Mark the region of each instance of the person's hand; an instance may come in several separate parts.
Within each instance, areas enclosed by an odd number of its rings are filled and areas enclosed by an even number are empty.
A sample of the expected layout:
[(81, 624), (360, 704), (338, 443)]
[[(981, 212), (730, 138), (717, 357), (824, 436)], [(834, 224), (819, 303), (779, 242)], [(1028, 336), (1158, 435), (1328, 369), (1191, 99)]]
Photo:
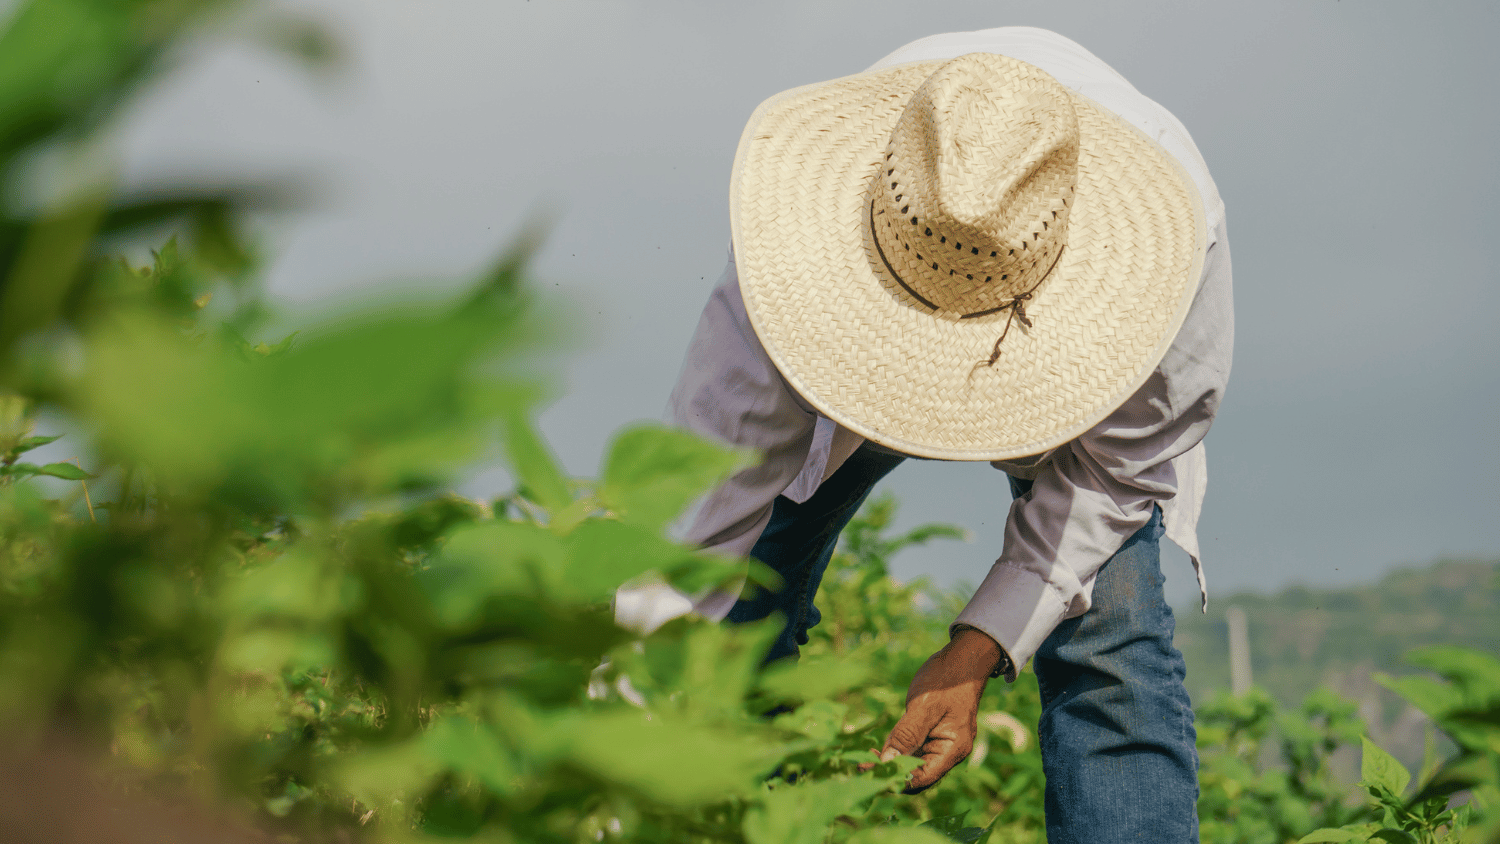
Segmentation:
[(971, 627), (959, 630), (947, 645), (928, 659), (916, 674), (909, 688), (905, 712), (889, 734), (880, 753), (880, 762), (888, 762), (903, 754), (915, 755), (925, 761), (912, 774), (905, 792), (912, 795), (930, 787), (971, 752), (977, 733), (977, 713), (979, 702), (990, 674), (1003, 658), (1003, 652), (989, 636)]

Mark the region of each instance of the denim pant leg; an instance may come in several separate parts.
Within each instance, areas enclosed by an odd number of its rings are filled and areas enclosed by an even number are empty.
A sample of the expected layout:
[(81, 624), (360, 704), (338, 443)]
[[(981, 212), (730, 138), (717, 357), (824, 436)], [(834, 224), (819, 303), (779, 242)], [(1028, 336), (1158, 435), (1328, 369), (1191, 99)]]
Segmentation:
[(726, 618), (732, 622), (757, 621), (779, 611), (787, 622), (766, 658), (766, 662), (799, 654), (799, 646), (808, 642), (807, 631), (817, 624), (821, 617), (813, 601), (840, 534), (876, 483), (905, 459), (898, 455), (865, 447), (856, 450), (837, 471), (822, 484), (813, 496), (800, 505), (781, 495), (774, 501), (772, 518), (749, 554), (779, 573), (784, 582), (780, 591), (761, 590), (736, 602)]
[(1045, 807), (1048, 843), (1152, 842), (1162, 844), (1198, 841), (1196, 736), (1190, 702), (1184, 686), (1185, 664), (1172, 642), (1174, 624), (1172, 611), (1165, 601), (1159, 555), (1162, 520), (1159, 508), (1148, 524), (1131, 537), (1098, 573), (1090, 611), (1059, 626), (1044, 642), (1033, 660), (1044, 706), (1038, 730), (1045, 775)]

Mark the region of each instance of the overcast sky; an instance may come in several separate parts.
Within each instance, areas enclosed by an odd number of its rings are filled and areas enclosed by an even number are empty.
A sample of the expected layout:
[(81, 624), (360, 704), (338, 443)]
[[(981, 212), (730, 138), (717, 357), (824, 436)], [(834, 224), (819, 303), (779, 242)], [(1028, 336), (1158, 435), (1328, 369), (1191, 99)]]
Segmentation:
[[(296, 169), (320, 173), (331, 189), (318, 207), (277, 220), (269, 230), (269, 289), (288, 304), (312, 303), (378, 285), (437, 284), (484, 266), (539, 209), (556, 221), (535, 267), (539, 286), (570, 299), (580, 326), (558, 368), (563, 386), (542, 425), (571, 472), (592, 476), (611, 433), (628, 421), (659, 417), (703, 301), (723, 266), (728, 239), (727, 178), (742, 125), (758, 102), (779, 90), (857, 72), (905, 42), (937, 32), (1015, 25), (1045, 26), (1080, 42), (1177, 115), (1193, 134), (1226, 201), (1236, 289), (1237, 344), (1229, 394), (1208, 441), (1211, 482), (1200, 532), (1211, 591), (1365, 581), (1397, 566), (1460, 554), (1500, 555), (1497, 339), (1497, 155), (1500, 7), (1491, 2), (1413, 3), (1323, 0), (1241, 3), (835, 1), (731, 3), (648, 0), (310, 0), (278, 4), (326, 22), (348, 55), (338, 75), (322, 80), (237, 41), (203, 44), (125, 120), (127, 177)], [(978, 583), (997, 554), (1008, 497), (1002, 476), (984, 464), (907, 463), (885, 484), (902, 498), (902, 524), (941, 519), (969, 527), (975, 539), (906, 554), (896, 573)], [(1183, 604), (1192, 591), (1185, 557), (1168, 557), (1172, 598)], [(470, 492), (499, 492), (505, 478), (493, 472), (475, 481)]]

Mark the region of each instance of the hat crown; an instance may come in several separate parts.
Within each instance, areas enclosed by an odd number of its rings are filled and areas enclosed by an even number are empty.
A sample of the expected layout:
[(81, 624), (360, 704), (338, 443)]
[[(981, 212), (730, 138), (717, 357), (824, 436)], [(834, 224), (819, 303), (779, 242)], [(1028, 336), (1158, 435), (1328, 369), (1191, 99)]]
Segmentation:
[(1069, 216), (1077, 174), (1079, 126), (1071, 96), (1053, 77), (1036, 68), (985, 54), (970, 54), (945, 63), (916, 90), (893, 128), (870, 212), (874, 237), (886, 264), (906, 289), (937, 310), (969, 317), (1001, 308), (1039, 287), (1066, 245)]

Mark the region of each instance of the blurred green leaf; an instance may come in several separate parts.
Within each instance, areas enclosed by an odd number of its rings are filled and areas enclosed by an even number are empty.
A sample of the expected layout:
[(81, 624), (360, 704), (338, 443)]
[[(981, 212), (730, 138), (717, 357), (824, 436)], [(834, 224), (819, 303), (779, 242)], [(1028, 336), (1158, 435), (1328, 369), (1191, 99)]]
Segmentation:
[(644, 712), (596, 714), (571, 713), (554, 719), (547, 729), (568, 747), (567, 756), (574, 764), (606, 780), (624, 785), (662, 803), (683, 808), (721, 800), (730, 795), (751, 793), (755, 779), (764, 774), (778, 754), (777, 744), (740, 732), (717, 730), (690, 721)]
[[(780, 784), (761, 797), (760, 806), (747, 811), (744, 822), (744, 834), (749, 844), (821, 844), (830, 827), (839, 816), (857, 813), (859, 803), (891, 788), (891, 782), (884, 778), (866, 775), (844, 780), (826, 780), (804, 784)], [(941, 836), (936, 836), (937, 841), (946, 840)]]
[(586, 601), (608, 600), (620, 585), (647, 571), (671, 568), (696, 556), (692, 550), (671, 542), (640, 526), (607, 520), (589, 520), (580, 524), (564, 540), (567, 551), (566, 561), (559, 572), (558, 587), (567, 589), (569, 598)]
[(499, 520), (462, 526), (454, 530), (445, 544), (433, 557), (420, 579), (439, 618), (450, 627), (461, 628), (478, 623), (480, 609), (487, 600), (497, 596), (535, 597), (537, 593), (550, 594), (565, 561), (565, 549), (561, 540), (540, 526)]
[(835, 697), (840, 693), (862, 686), (871, 679), (871, 667), (864, 662), (820, 656), (794, 661), (783, 661), (770, 666), (760, 680), (760, 687), (777, 699), (801, 701)]
[(663, 427), (642, 425), (625, 429), (613, 442), (606, 460), (599, 495), (601, 501), (623, 520), (657, 529), (678, 516), (691, 501), (747, 462), (747, 453), (731, 451), (684, 432)]
[(859, 830), (847, 840), (849, 844), (942, 844), (951, 840), (936, 832), (920, 827), (874, 827)]
[(1298, 844), (1317, 844), (1368, 841), (1367, 836), (1359, 832), (1341, 828), (1327, 828), (1317, 830), (1298, 839)]
[(554, 456), (535, 430), (527, 416), (514, 412), (505, 422), (505, 438), (508, 456), (524, 494), (555, 514), (569, 505), (573, 499), (566, 480)]

